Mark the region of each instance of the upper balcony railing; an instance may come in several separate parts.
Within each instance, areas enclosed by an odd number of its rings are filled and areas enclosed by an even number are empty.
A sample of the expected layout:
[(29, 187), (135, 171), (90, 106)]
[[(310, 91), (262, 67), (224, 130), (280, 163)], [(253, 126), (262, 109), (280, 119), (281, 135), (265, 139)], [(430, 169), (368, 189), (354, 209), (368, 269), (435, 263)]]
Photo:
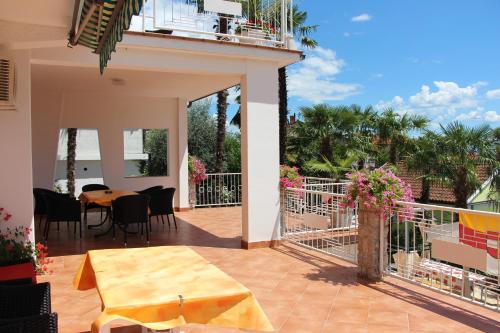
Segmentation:
[(293, 28), (293, 19), (286, 16), (291, 15), (292, 11), (288, 10), (293, 4), (293, 0), (150, 0), (145, 3), (141, 15), (133, 17), (130, 31), (154, 32), (171, 35), (205, 39), (220, 40), (232, 42), (282, 48), (294, 48), (292, 32)]

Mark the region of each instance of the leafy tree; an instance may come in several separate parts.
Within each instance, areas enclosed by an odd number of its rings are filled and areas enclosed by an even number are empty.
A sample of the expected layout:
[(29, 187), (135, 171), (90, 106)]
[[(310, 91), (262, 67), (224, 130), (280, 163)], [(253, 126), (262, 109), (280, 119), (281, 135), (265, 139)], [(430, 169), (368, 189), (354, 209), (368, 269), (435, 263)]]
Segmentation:
[(500, 167), (498, 162), (494, 134), (490, 126), (468, 127), (456, 121), (445, 126), (441, 125), (441, 132), (437, 139), (436, 146), (438, 157), (438, 162), (436, 174), (442, 182), (451, 186), (455, 197), (455, 207), (467, 208), (467, 200), (481, 185), (476, 170), (479, 165), (486, 165), (496, 170)]
[(139, 168), (142, 175), (147, 176), (163, 176), (167, 175), (168, 147), (168, 137), (167, 130), (163, 129), (144, 129), (144, 151), (148, 156), (148, 160), (139, 162)]
[(344, 178), (345, 174), (350, 171), (354, 171), (353, 165), (357, 162), (359, 157), (354, 153), (350, 153), (346, 158), (342, 159), (337, 158), (332, 161), (328, 160), (326, 157), (322, 156), (323, 162), (311, 160), (305, 163), (304, 169), (307, 171), (317, 172), (333, 179), (337, 182)]
[(236, 133), (228, 132), (225, 138), (225, 166), (224, 171), (231, 173), (237, 173), (241, 172), (241, 151), (240, 134)]
[(215, 163), (217, 134), (217, 123), (216, 121), (209, 112), (211, 103), (211, 99), (205, 99), (200, 101), (194, 102), (188, 111), (188, 145), (190, 154), (198, 157), (206, 166), (208, 172), (215, 172)]

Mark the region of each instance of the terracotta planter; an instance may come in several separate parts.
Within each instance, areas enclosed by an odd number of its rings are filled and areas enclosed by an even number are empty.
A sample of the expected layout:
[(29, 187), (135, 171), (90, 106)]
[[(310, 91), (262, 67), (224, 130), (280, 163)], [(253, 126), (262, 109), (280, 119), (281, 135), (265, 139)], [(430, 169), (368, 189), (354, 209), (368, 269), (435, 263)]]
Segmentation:
[[(362, 278), (377, 281), (382, 279), (383, 272), (387, 264), (387, 256), (386, 252), (387, 242), (387, 224), (382, 212), (378, 209), (365, 209), (361, 202), (359, 206), (358, 225), (358, 251), (357, 256), (358, 260), (359, 274)], [(383, 239), (382, 250), (380, 246), (381, 242), (381, 238)]]
[(0, 263), (0, 281), (1, 281), (30, 278), (32, 279), (33, 283), (36, 283), (36, 272), (33, 263), (29, 260), (23, 260), (25, 261), (8, 262), (4, 262)]

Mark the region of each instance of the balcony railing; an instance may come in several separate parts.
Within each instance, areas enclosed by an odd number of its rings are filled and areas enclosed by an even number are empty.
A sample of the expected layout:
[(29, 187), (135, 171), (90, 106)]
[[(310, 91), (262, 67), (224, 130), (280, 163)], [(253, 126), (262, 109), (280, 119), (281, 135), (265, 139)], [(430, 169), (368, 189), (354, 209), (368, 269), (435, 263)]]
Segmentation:
[(196, 207), (210, 207), (233, 206), (240, 205), (241, 203), (242, 190), (241, 177), (241, 173), (220, 173), (218, 174), (207, 174), (207, 179), (206, 179), (196, 186)]
[(221, 40), (232, 42), (285, 48), (290, 47), (289, 40), (293, 39), (291, 32), (293, 28), (287, 24), (294, 21), (286, 16), (292, 12), (286, 9), (293, 4), (293, 0), (148, 0), (144, 5), (141, 15), (133, 18), (130, 30), (135, 31), (143, 31), (206, 39)]
[(447, 207), (414, 203), (398, 202), (398, 208), (393, 211), (389, 219), (389, 253), (387, 265), (388, 273), (434, 289), (500, 310), (500, 288), (499, 284), (500, 268), (500, 241), (498, 231), (500, 227), (500, 214)]

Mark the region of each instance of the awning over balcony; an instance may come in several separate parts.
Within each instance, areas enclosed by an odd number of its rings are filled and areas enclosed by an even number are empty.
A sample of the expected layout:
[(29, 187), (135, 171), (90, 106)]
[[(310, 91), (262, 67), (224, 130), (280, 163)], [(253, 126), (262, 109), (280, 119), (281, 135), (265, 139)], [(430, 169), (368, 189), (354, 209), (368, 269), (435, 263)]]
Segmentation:
[(100, 56), (100, 71), (101, 75), (111, 57), (111, 53), (115, 51), (116, 43), (122, 41), (123, 31), (128, 29), (133, 15), (138, 15), (143, 5), (143, 0), (75, 0), (75, 6), (73, 18), (73, 22), (69, 36), (69, 41), (71, 45), (81, 45), (90, 48)]

